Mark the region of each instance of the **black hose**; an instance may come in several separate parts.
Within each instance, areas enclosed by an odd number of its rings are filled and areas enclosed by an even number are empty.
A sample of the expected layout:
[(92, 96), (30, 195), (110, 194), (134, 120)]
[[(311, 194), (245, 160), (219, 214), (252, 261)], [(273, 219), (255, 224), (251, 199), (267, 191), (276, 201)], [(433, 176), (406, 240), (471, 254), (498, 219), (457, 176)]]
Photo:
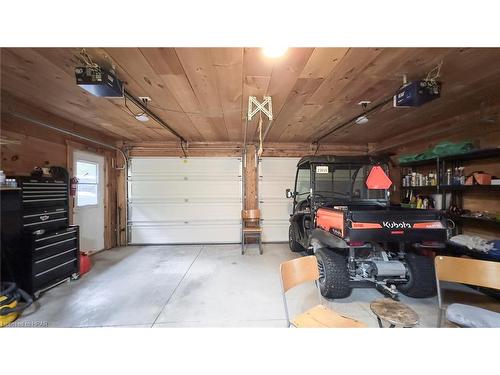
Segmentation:
[(14, 308), (6, 307), (0, 308), (0, 316), (8, 315), (14, 313), (19, 313), (31, 306), (33, 302), (33, 298), (27, 293), (23, 289), (18, 288), (16, 284), (12, 282), (5, 282), (0, 285), (0, 296), (3, 296), (7, 299), (1, 302), (0, 306), (4, 306), (10, 304), (14, 301), (20, 302), (24, 301), (24, 304), (18, 305)]

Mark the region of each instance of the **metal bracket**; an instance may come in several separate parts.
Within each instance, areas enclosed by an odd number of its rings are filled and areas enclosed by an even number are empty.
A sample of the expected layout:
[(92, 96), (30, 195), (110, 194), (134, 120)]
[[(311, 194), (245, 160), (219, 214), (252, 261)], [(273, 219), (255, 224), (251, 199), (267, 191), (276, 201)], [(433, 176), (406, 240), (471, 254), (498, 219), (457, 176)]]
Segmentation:
[[(248, 112), (247, 117), (250, 121), (257, 112), (263, 112), (267, 116), (269, 120), (273, 120), (272, 105), (272, 98), (269, 96), (264, 96), (262, 102), (259, 102), (255, 96), (249, 96), (248, 101)], [(267, 104), (267, 109), (266, 107)]]

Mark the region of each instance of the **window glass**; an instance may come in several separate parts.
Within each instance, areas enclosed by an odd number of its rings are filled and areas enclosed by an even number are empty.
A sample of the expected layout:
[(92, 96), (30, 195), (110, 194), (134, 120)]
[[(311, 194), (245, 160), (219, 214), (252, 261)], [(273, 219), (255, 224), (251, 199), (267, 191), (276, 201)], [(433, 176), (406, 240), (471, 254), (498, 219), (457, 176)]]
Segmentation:
[(308, 169), (298, 169), (297, 184), (296, 188), (297, 194), (297, 200), (301, 200), (306, 198), (310, 191), (310, 170)]
[(372, 166), (348, 165), (343, 166), (341, 165), (316, 166), (315, 173), (315, 194), (324, 198), (351, 199), (385, 199), (385, 190), (373, 190), (368, 189), (365, 182), (369, 172)]
[(78, 207), (93, 205), (98, 205), (98, 164), (90, 162), (77, 160), (76, 165), (76, 176), (78, 179), (78, 185), (76, 197), (76, 203)]

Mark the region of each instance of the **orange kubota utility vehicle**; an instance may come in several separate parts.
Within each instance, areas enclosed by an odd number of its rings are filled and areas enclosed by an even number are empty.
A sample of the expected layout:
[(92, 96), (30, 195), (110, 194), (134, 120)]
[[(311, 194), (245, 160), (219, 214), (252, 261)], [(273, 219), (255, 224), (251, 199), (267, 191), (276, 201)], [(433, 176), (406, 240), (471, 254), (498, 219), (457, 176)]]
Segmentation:
[(388, 176), (388, 159), (363, 156), (350, 157), (322, 156), (314, 157), (308, 156), (298, 162), (294, 191), (287, 189), (286, 196), (293, 199), (293, 213), (290, 218), (289, 245), (292, 251), (313, 254), (317, 257), (320, 275), (319, 284), (322, 295), (328, 298), (348, 298), (353, 287), (374, 287), (394, 298), (398, 296), (398, 291), (410, 297), (423, 298), (436, 295), (436, 289), (433, 259), (417, 253), (430, 244), (441, 248), (446, 240), (446, 229), (437, 211), (406, 208), (390, 205), (389, 190), (392, 183)]

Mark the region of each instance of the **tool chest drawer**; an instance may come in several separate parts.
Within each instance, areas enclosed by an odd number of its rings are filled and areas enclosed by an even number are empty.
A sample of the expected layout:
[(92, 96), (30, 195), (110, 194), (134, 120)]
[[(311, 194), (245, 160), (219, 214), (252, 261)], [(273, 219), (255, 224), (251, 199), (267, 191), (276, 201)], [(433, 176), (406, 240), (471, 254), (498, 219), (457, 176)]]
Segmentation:
[(33, 208), (29, 210), (25, 210), (23, 214), (23, 230), (30, 232), (33, 232), (42, 229), (47, 230), (59, 228), (67, 225), (68, 221), (68, 215), (67, 211), (65, 207), (59, 208)]
[(60, 264), (43, 271), (34, 274), (33, 288), (34, 292), (51, 287), (61, 281), (70, 277), (75, 273), (78, 266), (78, 262), (77, 259), (73, 259)]
[(42, 235), (34, 237), (33, 246), (33, 259), (36, 261), (59, 254), (68, 250), (78, 248), (78, 235), (76, 227), (70, 227), (70, 228), (63, 230), (52, 232), (48, 232)]
[(36, 261), (34, 261), (33, 267), (33, 271), (35, 275), (37, 275), (44, 271), (56, 268), (60, 265), (67, 263), (69, 261), (76, 260), (76, 247), (68, 250), (53, 255)]
[(79, 274), (79, 226), (71, 226), (60, 230), (48, 232), (39, 235), (33, 234), (31, 243), (32, 259), (31, 273), (32, 277), (32, 292), (35, 293), (56, 284), (65, 279)]
[(22, 189), (22, 203), (24, 208), (37, 207), (66, 206), (68, 201), (68, 185), (65, 181), (52, 179), (22, 179), (20, 185)]

